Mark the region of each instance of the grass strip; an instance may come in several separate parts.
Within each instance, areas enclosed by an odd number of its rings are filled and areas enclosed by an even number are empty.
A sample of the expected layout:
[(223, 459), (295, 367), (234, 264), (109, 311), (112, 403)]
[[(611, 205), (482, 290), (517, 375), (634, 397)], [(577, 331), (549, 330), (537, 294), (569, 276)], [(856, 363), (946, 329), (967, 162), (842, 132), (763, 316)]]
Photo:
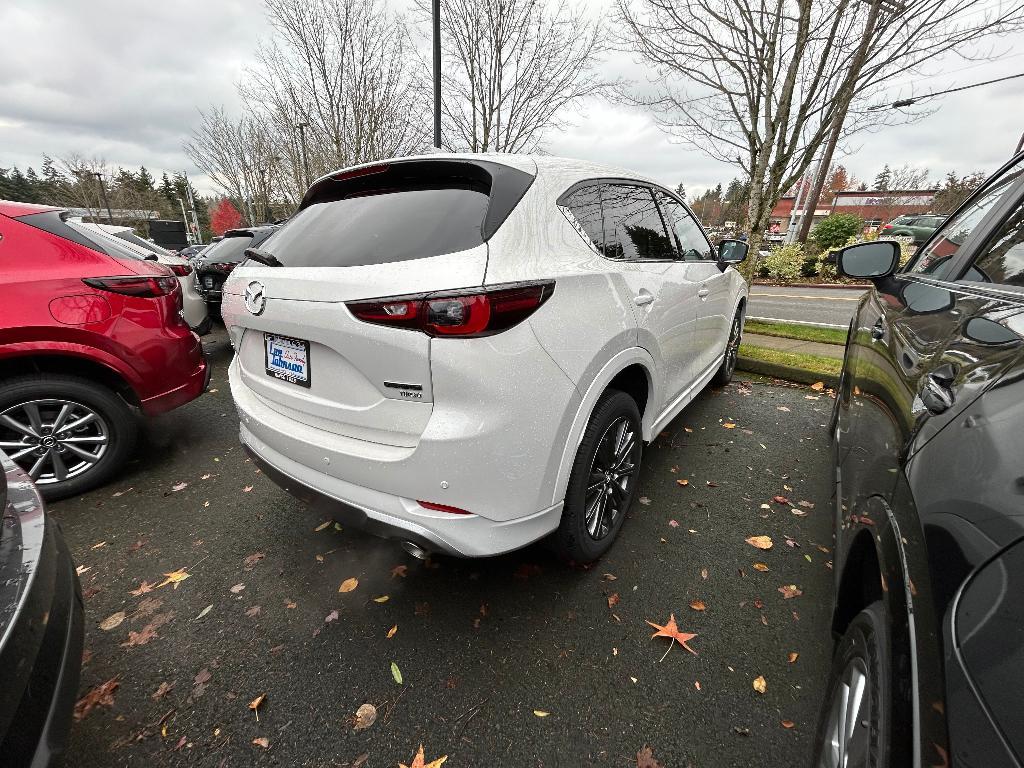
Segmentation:
[(837, 376), (840, 372), (842, 364), (841, 360), (814, 355), (788, 352), (742, 344), (739, 350), (739, 357), (784, 365), (812, 372), (817, 374)]
[(748, 320), (743, 327), (746, 332), (764, 335), (808, 341), (845, 345), (847, 336), (847, 330), (836, 328), (826, 328), (788, 323), (766, 322)]

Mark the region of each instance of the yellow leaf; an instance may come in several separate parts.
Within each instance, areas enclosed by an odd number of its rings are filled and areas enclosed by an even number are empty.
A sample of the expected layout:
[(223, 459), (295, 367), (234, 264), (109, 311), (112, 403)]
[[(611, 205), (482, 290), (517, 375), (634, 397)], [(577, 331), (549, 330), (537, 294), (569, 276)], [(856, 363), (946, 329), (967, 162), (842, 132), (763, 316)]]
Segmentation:
[(183, 568), (169, 573), (165, 573), (165, 580), (156, 586), (159, 588), (169, 584), (173, 584), (173, 588), (177, 589), (179, 583), (190, 577), (185, 568)]
[(536, 717), (543, 718), (549, 716), (550, 714), (549, 712), (541, 710), (534, 710), (533, 712)]
[(684, 487), (689, 485), (689, 483), (688, 479), (680, 479), (676, 481), (679, 486), (684, 486)]
[(356, 589), (358, 585), (358, 579), (353, 577), (347, 579), (342, 582), (340, 586), (338, 591), (341, 593), (347, 593), (352, 591)]
[(766, 691), (767, 685), (765, 678), (762, 676), (758, 676), (752, 683), (754, 690), (763, 695)]
[(389, 600), (389, 596), (387, 595), (383, 595), (372, 599), (374, 602), (379, 603), (384, 603), (388, 601)]
[(693, 599), (689, 604), (692, 609), (696, 611), (705, 611), (706, 607), (705, 603), (701, 600), (697, 599)]
[(440, 768), (447, 759), (447, 756), (443, 756), (429, 763), (425, 763), (424, 750), (423, 745), (421, 744), (411, 764), (407, 766), (401, 763), (399, 764), (399, 768)]
[(821, 391), (825, 388), (823, 382), (819, 381), (811, 385), (810, 388), (815, 391)]
[(789, 652), (787, 659), (790, 664), (795, 663), (799, 656), (799, 652)]
[(389, 629), (386, 635), (387, 638), (390, 639), (396, 634), (398, 628), (396, 623), (391, 629)]
[(313, 532), (319, 532), (324, 530), (330, 526), (332, 521), (329, 520), (324, 522), (315, 528)]
[(261, 694), (249, 703), (249, 709), (256, 710), (262, 704), (266, 697), (266, 694)]
[(747, 543), (756, 548), (763, 550), (771, 549), (773, 545), (772, 539), (766, 535), (762, 535), (758, 536), (752, 536), (745, 539)]
[(767, 572), (770, 570), (768, 565), (762, 562), (756, 562), (752, 565), (754, 569), (761, 572)]
[(727, 429), (732, 429), (736, 428), (736, 424), (731, 422), (723, 422), (722, 426)]

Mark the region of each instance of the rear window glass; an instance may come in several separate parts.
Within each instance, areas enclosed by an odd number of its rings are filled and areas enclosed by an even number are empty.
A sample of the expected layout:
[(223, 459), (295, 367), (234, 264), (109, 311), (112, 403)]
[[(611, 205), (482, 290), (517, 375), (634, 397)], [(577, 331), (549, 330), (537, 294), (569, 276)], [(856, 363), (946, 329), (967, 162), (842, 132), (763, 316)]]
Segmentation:
[(202, 252), (201, 256), (204, 261), (211, 262), (238, 262), (245, 258), (244, 251), (249, 247), (254, 239), (248, 235), (226, 237)]
[(297, 213), (264, 247), (286, 267), (339, 267), (391, 263), (423, 258), (470, 249), (483, 243), (482, 226), (489, 202), (488, 191), (477, 184), (456, 184), (438, 185), (419, 184), (396, 189), (369, 190), (335, 200), (315, 203)]

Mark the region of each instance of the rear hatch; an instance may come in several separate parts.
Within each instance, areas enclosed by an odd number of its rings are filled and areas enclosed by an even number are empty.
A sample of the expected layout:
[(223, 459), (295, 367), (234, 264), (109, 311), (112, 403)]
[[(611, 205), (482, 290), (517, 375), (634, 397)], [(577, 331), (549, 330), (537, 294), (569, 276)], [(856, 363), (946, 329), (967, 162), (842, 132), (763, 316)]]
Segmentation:
[(271, 267), (250, 259), (236, 269), (225, 285), (224, 316), (235, 340), (239, 373), (245, 385), (273, 409), (300, 422), (344, 436), (396, 446), (415, 446), (431, 414), (430, 335), (411, 328), (391, 327), (357, 319), (345, 303), (476, 287), (483, 284), (487, 263), (487, 241), (533, 182), (535, 168), (529, 160), (530, 173), (495, 162), (445, 159), (407, 160), (349, 170), (321, 179), (311, 187), (294, 218), (260, 247), (261, 253), (282, 265)]

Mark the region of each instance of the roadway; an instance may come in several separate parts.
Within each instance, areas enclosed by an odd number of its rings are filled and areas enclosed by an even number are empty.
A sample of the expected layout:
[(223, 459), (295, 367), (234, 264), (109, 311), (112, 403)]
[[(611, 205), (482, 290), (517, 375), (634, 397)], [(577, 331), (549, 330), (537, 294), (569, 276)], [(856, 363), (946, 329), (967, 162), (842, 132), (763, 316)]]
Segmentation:
[(846, 328), (852, 317), (863, 290), (844, 288), (817, 288), (802, 286), (768, 286), (754, 284), (750, 290), (748, 316), (795, 322), (833, 325)]

